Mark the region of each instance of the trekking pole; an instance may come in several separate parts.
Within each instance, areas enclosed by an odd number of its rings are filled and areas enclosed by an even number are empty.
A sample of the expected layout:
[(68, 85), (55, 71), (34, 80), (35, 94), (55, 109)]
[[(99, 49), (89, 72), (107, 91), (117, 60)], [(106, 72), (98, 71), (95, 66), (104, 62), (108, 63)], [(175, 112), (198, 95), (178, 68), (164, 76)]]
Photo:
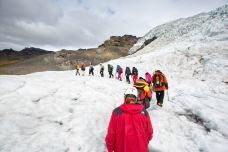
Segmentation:
[(169, 102), (169, 94), (167, 89), (167, 92), (168, 100)]

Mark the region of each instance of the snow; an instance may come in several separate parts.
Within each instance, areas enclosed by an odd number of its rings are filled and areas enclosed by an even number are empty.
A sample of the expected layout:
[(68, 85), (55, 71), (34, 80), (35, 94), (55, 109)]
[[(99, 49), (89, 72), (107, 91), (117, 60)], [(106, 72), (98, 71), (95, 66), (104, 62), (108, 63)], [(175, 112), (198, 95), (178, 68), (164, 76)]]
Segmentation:
[[(182, 42), (184, 40), (189, 39), (195, 41), (199, 41), (207, 39), (228, 39), (227, 34), (228, 36), (228, 5), (224, 5), (224, 6), (216, 9), (208, 13), (203, 13), (190, 17), (184, 19), (180, 19), (164, 24), (158, 26), (149, 31), (147, 34), (140, 39), (138, 41), (129, 51), (129, 55), (135, 53), (140, 50), (141, 54), (142, 52), (146, 53), (149, 52), (154, 49), (158, 49), (176, 41)], [(148, 45), (145, 46), (144, 43), (146, 40), (154, 38), (154, 36), (158, 38)], [(223, 37), (219, 38), (218, 35)], [(141, 50), (143, 47), (144, 51)], [(144, 48), (148, 48), (149, 49), (144, 49)]]
[[(194, 28), (190, 32), (180, 36), (176, 32), (174, 40), (168, 40), (165, 35), (163, 40), (167, 41), (158, 40), (155, 48), (153, 41), (142, 49), (135, 53), (129, 56), (104, 63), (105, 69), (105, 77), (99, 77), (99, 66), (95, 66), (95, 76), (88, 76), (88, 67), (86, 71), (86, 76), (75, 76), (75, 71), (49, 72), (42, 72), (19, 76), (0, 76), (0, 151), (6, 152), (11, 151), (23, 152), (27, 151), (32, 152), (38, 151), (47, 152), (53, 151), (54, 152), (106, 152), (104, 139), (106, 134), (109, 120), (113, 109), (123, 103), (123, 95), (125, 90), (129, 85), (125, 81), (121, 82), (116, 79), (108, 79), (107, 64), (120, 65), (125, 69), (126, 66), (137, 67), (141, 77), (146, 71), (151, 73), (158, 68), (165, 73), (168, 79), (169, 85), (169, 92), (165, 92), (164, 106), (160, 108), (156, 106), (155, 94), (153, 92), (153, 98), (151, 102), (151, 106), (148, 110), (151, 117), (154, 130), (154, 136), (149, 146), (151, 151), (158, 152), (228, 152), (228, 110), (228, 36), (227, 29), (221, 28), (228, 19), (224, 17), (227, 7), (223, 7), (213, 12), (205, 13), (197, 16), (198, 18), (207, 17), (211, 14), (215, 15), (219, 13), (222, 17), (215, 17), (217, 22), (211, 21), (212, 27), (206, 26)], [(198, 21), (191, 17), (190, 22)], [(135, 46), (140, 45), (140, 40)], [(212, 31), (214, 25), (218, 25)], [(167, 93), (169, 94), (169, 100), (168, 102)]]
[[(126, 86), (120, 82), (106, 78), (94, 77), (75, 77), (74, 72), (70, 72), (46, 72), (23, 76), (1, 76), (0, 79), (1, 88), (0, 107), (0, 143), (1, 151), (104, 151), (105, 149), (104, 140), (110, 112), (115, 107), (121, 103), (123, 96), (118, 96), (123, 93)], [(110, 86), (119, 86), (117, 90), (116, 87), (111, 88)], [(100, 83), (104, 81), (106, 83)]]
[[(44, 72), (21, 76), (0, 76), (0, 143), (1, 151), (15, 151), (19, 152), (30, 151), (72, 151), (95, 152), (106, 151), (104, 139), (106, 134), (108, 124), (112, 110), (123, 102), (123, 95), (124, 91), (129, 85), (124, 82), (108, 78), (107, 69), (107, 63), (105, 63), (105, 78), (99, 76), (99, 66), (95, 67), (95, 76), (75, 76), (75, 71), (59, 72)], [(202, 49), (197, 45), (186, 57), (185, 45), (175, 45), (181, 51), (177, 52), (172, 45), (166, 49), (158, 50), (145, 54), (115, 60), (108, 62), (114, 65), (120, 64), (124, 67), (127, 65), (138, 67), (141, 76), (147, 71), (151, 72), (157, 68), (161, 68), (168, 77), (170, 88), (169, 92), (170, 102), (165, 96), (163, 109), (159, 108), (155, 105), (155, 96), (151, 102), (151, 108), (148, 109), (151, 117), (154, 129), (154, 137), (150, 143), (150, 149), (157, 152), (162, 151), (166, 152), (173, 151), (179, 152), (188, 151), (218, 151), (227, 152), (228, 136), (227, 132), (228, 128), (228, 96), (227, 98), (228, 88), (226, 84), (220, 80), (227, 75), (227, 57), (221, 55), (221, 53), (205, 55), (208, 51), (198, 51)], [(185, 116), (189, 113), (194, 114), (201, 118), (204, 124), (211, 131), (207, 131), (204, 126), (190, 120)], [(214, 73), (209, 70), (215, 64), (219, 64), (220, 69)], [(208, 76), (202, 82), (200, 75), (208, 71)], [(200, 56), (207, 56), (206, 63), (199, 62)], [(208, 44), (201, 47), (218, 47), (213, 44)], [(199, 73), (192, 77), (194, 69), (198, 69)], [(161, 61), (163, 56), (161, 64), (157, 66), (158, 61)], [(225, 48), (220, 48), (222, 52)], [(219, 79), (215, 79), (217, 75)]]

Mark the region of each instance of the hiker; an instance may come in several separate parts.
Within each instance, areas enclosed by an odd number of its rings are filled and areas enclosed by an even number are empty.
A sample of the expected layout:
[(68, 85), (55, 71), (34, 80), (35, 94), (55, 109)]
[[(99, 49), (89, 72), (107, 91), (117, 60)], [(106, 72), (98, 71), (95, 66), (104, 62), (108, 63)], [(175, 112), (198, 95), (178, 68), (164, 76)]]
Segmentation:
[(149, 114), (143, 107), (141, 104), (137, 104), (137, 89), (131, 86), (126, 91), (124, 95), (124, 103), (118, 107), (113, 110), (109, 124), (107, 134), (105, 139), (108, 152), (148, 152), (148, 145), (153, 136), (153, 129)]
[(80, 64), (78, 62), (76, 65), (76, 75), (79, 74), (80, 75), (79, 71), (80, 69)]
[(119, 72), (120, 68), (120, 65), (117, 65), (116, 70), (116, 78), (118, 79)]
[(136, 82), (138, 78), (138, 72), (137, 68), (133, 67), (132, 70), (133, 83), (137, 83)]
[(156, 70), (152, 77), (153, 90), (156, 92), (157, 105), (161, 107), (162, 107), (163, 103), (164, 95), (164, 91), (167, 90), (168, 90), (168, 84), (167, 80), (165, 76), (160, 70)]
[(104, 77), (104, 67), (100, 62), (100, 71), (101, 77)]
[(131, 75), (131, 71), (129, 67), (126, 67), (125, 72), (126, 79), (127, 83), (131, 84), (130, 83), (130, 79), (129, 76)]
[(122, 81), (122, 75), (123, 71), (122, 67), (120, 67), (118, 73), (118, 80)]
[(143, 105), (145, 109), (149, 108), (150, 106), (150, 101), (152, 97), (152, 92), (149, 87), (149, 85), (144, 78), (140, 77), (136, 83), (134, 85), (135, 89), (136, 87), (138, 91), (138, 102)]
[(110, 64), (108, 64), (108, 68), (109, 78), (113, 78), (114, 77), (113, 74), (113, 66)]
[(85, 68), (86, 68), (85, 64), (82, 64), (81, 66), (82, 76), (86, 75), (85, 74)]
[(92, 71), (94, 71), (94, 67), (93, 67), (92, 63), (90, 63), (89, 72), (89, 76), (92, 75), (94, 76), (94, 72)]

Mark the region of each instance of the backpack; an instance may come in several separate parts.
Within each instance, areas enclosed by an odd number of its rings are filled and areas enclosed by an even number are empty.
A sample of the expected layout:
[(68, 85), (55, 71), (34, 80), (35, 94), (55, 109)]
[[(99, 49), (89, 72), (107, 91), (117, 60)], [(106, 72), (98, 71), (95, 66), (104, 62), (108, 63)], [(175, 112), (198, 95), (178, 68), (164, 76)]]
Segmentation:
[(147, 83), (151, 83), (151, 76), (148, 72), (146, 75), (146, 81)]
[(136, 74), (137, 76), (138, 72), (137, 68), (133, 67), (132, 72), (132, 74), (136, 75), (134, 74)]
[(144, 80), (146, 79), (139, 79), (134, 85), (134, 86), (138, 91), (138, 93), (137, 102), (143, 105), (144, 105), (145, 109), (149, 108), (150, 106), (150, 98), (146, 96), (146, 94), (144, 90), (144, 87), (148, 86), (148, 83)]
[(117, 65), (116, 72), (119, 73), (120, 67), (121, 66)]
[(114, 70), (113, 69), (113, 66), (111, 64), (110, 66), (110, 71)]
[(129, 67), (126, 67), (125, 75), (126, 73), (126, 75), (130, 75), (131, 73), (131, 71)]
[(119, 73), (123, 73), (123, 70), (120, 66)]
[(80, 69), (80, 65), (78, 63), (76, 66), (77, 71), (78, 70)]
[(113, 70), (113, 66), (109, 64), (108, 65), (108, 72), (112, 72)]
[(82, 69), (84, 72), (85, 68), (85, 66), (84, 63), (81, 67), (81, 71)]
[(94, 69), (94, 68), (91, 64), (90, 69), (92, 72)]
[(155, 87), (159, 87), (163, 86), (164, 82), (164, 80), (163, 76), (161, 72), (157, 73), (156, 72), (153, 76), (153, 84)]

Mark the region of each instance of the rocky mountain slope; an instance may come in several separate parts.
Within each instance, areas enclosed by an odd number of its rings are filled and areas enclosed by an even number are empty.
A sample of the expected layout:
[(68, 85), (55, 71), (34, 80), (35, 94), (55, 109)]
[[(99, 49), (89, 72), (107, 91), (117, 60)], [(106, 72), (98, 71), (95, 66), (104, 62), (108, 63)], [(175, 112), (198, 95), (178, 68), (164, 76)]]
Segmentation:
[[(8, 65), (0, 66), (0, 74), (26, 74), (34, 72), (45, 71), (50, 70), (48, 71), (57, 70), (67, 70), (74, 69), (76, 62), (83, 63), (88, 65), (91, 63), (95, 65), (104, 62), (121, 57), (128, 55), (129, 49), (137, 42), (138, 38), (136, 36), (126, 35), (123, 36), (111, 36), (109, 40), (107, 40), (97, 48), (84, 49), (74, 50), (66, 50), (64, 49), (60, 51), (56, 52), (47, 52), (47, 54), (42, 54), (39, 50), (36, 54), (32, 51), (31, 53), (29, 49), (18, 52), (11, 50), (6, 50), (0, 51), (0, 52), (5, 54), (0, 57), (1, 62), (6, 60), (9, 64)], [(22, 56), (21, 54), (26, 54)]]
[(21, 61), (35, 57), (41, 55), (50, 53), (53, 51), (47, 51), (42, 49), (30, 47), (31, 48), (24, 48), (23, 50), (19, 51), (14, 50), (12, 49), (8, 49), (0, 50), (0, 66), (2, 65), (6, 65), (20, 62)]

